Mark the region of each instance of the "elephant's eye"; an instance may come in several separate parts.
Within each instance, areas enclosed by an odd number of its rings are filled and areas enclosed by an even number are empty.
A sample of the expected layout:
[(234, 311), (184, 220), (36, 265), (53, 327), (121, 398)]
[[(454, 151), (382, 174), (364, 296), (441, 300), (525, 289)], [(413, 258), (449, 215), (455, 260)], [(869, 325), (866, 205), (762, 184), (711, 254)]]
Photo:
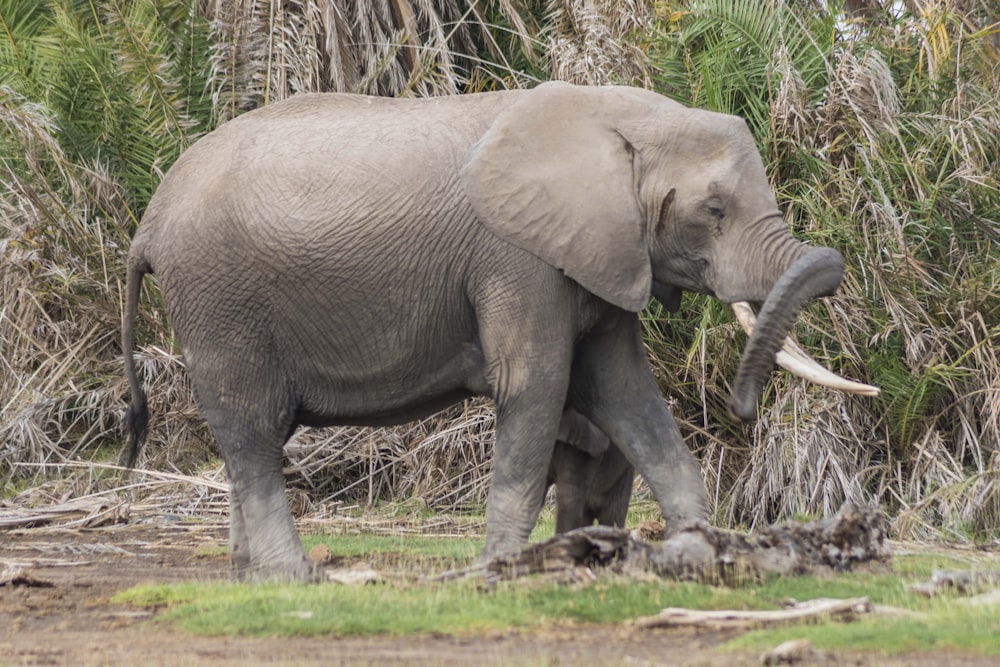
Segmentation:
[(717, 206), (709, 206), (709, 213), (715, 218), (720, 220), (724, 217), (724, 213), (723, 209)]

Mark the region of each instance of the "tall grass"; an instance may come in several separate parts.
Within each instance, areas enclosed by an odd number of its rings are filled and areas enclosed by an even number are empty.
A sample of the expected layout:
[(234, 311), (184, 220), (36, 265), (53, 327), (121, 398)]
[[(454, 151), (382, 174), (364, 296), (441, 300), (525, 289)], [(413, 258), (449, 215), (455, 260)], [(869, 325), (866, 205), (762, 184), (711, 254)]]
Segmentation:
[[(66, 459), (114, 456), (125, 399), (118, 337), (124, 257), (132, 232), (160, 178), (181, 150), (224, 119), (299, 92), (335, 90), (387, 95), (449, 94), (560, 78), (585, 83), (621, 82), (652, 86), (682, 101), (747, 117), (789, 223), (801, 237), (842, 250), (849, 268), (839, 294), (807, 309), (795, 332), (805, 346), (837, 371), (882, 386), (881, 399), (840, 396), (775, 373), (756, 425), (738, 426), (725, 417), (725, 402), (745, 338), (725, 308), (710, 298), (687, 294), (681, 312), (670, 316), (654, 305), (643, 315), (651, 363), (703, 469), (719, 524), (751, 526), (794, 515), (829, 512), (846, 500), (879, 501), (890, 510), (898, 536), (995, 534), (1000, 526), (1000, 309), (997, 244), (1000, 239), (1000, 67), (996, 8), (985, 2), (884, 3), (865, 13), (773, 0), (642, 1), (636, 0), (347, 3), (336, 0), (196, 0), (0, 0), (0, 475), (9, 482), (57, 472)], [(491, 459), (492, 415), (488, 402), (475, 401), (406, 427), (376, 431), (352, 428), (298, 431), (286, 449), (292, 480), (316, 501), (371, 501), (419, 496), (433, 506), (459, 507), (484, 503)], [(211, 437), (192, 407), (190, 391), (154, 286), (147, 286), (140, 326), (140, 371), (149, 391), (153, 421), (145, 466), (192, 469), (212, 459)]]
[[(124, 390), (117, 330), (120, 325), (122, 268), (128, 242), (141, 211), (163, 174), (184, 147), (205, 130), (210, 101), (204, 94), (199, 71), (209, 44), (207, 26), (183, 1), (153, 3), (4, 0), (0, 7), (4, 39), (0, 41), (0, 299), (0, 322), (2, 419), (0, 423), (0, 465), (7, 476), (27, 475), (117, 442)], [(169, 331), (153, 304), (139, 326), (161, 343), (143, 352), (143, 367), (158, 366), (157, 404), (175, 392), (160, 385), (183, 386), (181, 368), (169, 350)], [(191, 404), (186, 390), (181, 405)]]

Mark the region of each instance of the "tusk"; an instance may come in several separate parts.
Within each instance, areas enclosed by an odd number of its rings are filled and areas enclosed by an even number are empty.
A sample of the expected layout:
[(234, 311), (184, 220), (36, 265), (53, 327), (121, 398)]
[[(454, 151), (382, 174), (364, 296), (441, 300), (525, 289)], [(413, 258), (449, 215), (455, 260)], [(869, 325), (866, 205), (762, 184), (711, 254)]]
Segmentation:
[[(880, 388), (846, 379), (825, 368), (813, 359), (790, 337), (786, 337), (783, 348), (776, 353), (776, 363), (792, 374), (817, 384), (845, 392), (868, 396), (879, 396)], [(736, 302), (731, 305), (737, 320), (749, 337), (752, 333), (756, 320), (754, 312), (747, 302)]]

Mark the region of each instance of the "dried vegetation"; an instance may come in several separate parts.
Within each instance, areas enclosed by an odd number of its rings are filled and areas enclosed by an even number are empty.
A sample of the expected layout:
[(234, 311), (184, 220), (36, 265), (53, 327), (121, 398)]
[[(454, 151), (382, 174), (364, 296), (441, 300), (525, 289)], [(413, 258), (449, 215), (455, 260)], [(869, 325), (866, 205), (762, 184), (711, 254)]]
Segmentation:
[[(777, 1), (515, 0), (363, 3), (340, 0), (103, 0), (84, 4), (61, 0), (0, 0), (0, 425), (0, 476), (11, 489), (57, 475), (81, 477), (75, 462), (116, 458), (125, 399), (118, 338), (124, 256), (131, 233), (161, 175), (184, 147), (223, 119), (299, 92), (334, 89), (384, 95), (427, 95), (526, 85), (549, 78), (648, 85), (683, 101), (743, 115), (758, 139), (789, 222), (801, 236), (841, 249), (850, 267), (841, 292), (808, 310), (796, 333), (805, 347), (840, 372), (883, 387), (881, 399), (835, 395), (775, 373), (758, 423), (739, 427), (725, 417), (725, 400), (744, 339), (725, 309), (707, 297), (687, 295), (681, 313), (671, 316), (652, 305), (644, 317), (651, 362), (705, 472), (720, 526), (759, 526), (800, 514), (830, 514), (846, 501), (882, 503), (892, 516), (894, 536), (995, 537), (1000, 529), (1000, 134), (1000, 17), (991, 2), (946, 0), (888, 3), (797, 3)], [(489, 402), (473, 401), (424, 421), (393, 429), (300, 430), (288, 446), (289, 475), (308, 503), (419, 499), (434, 507), (463, 508), (484, 503), (493, 444)], [(153, 419), (144, 465), (163, 472), (220, 476), (209, 433), (194, 411), (187, 382), (154, 287), (147, 287), (140, 329), (140, 372), (148, 388)], [(103, 475), (87, 475), (94, 490), (118, 483)], [(202, 494), (206, 508), (219, 502), (215, 492)]]

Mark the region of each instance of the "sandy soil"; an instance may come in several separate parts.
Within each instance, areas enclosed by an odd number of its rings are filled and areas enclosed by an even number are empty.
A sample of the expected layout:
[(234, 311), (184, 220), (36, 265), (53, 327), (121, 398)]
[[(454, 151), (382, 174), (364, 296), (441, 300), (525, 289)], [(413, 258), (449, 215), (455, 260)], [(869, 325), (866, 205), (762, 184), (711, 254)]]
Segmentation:
[[(624, 626), (569, 627), (541, 632), (512, 632), (468, 637), (426, 636), (411, 638), (330, 638), (308, 639), (205, 638), (186, 635), (157, 622), (153, 612), (110, 603), (110, 596), (119, 591), (143, 582), (204, 581), (227, 578), (227, 562), (216, 547), (225, 543), (225, 525), (192, 525), (163, 521), (155, 523), (129, 524), (90, 529), (41, 528), (0, 531), (0, 572), (19, 567), (20, 576), (0, 586), (0, 665), (57, 665), (92, 666), (180, 665), (221, 667), (233, 665), (550, 665), (679, 665), (725, 667), (762, 664), (760, 654), (722, 652), (716, 648), (733, 635), (729, 632), (666, 629), (640, 630)], [(996, 665), (996, 658), (981, 658), (943, 653), (886, 658), (874, 654), (848, 653), (813, 654), (798, 664), (843, 665)]]

